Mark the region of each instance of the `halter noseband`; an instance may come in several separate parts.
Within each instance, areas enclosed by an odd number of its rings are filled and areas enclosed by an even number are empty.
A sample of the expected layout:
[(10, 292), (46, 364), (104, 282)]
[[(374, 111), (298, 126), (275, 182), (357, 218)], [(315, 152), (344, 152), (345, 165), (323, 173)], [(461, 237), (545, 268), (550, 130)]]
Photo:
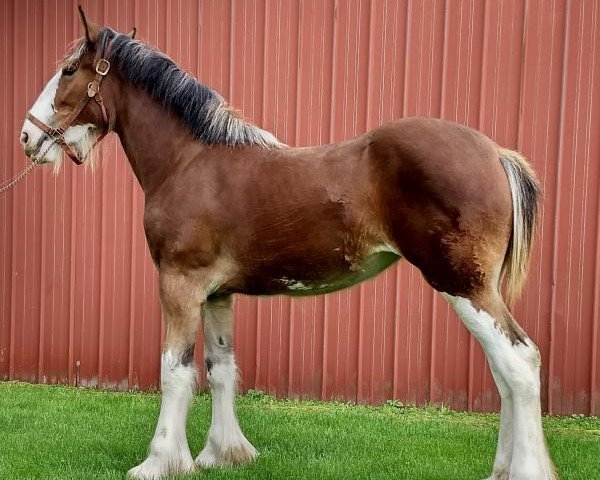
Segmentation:
[(87, 94), (80, 101), (68, 117), (58, 127), (54, 128), (49, 126), (37, 118), (30, 112), (27, 113), (26, 118), (48, 135), (53, 140), (57, 143), (72, 160), (75, 164), (80, 165), (85, 161), (85, 158), (80, 158), (76, 152), (69, 146), (65, 140), (64, 135), (66, 131), (72, 124), (86, 107), (90, 100), (94, 98), (101, 110), (103, 124), (104, 130), (94, 143), (92, 148), (104, 138), (109, 130), (109, 123), (106, 108), (102, 97), (100, 93), (100, 86), (104, 77), (108, 74), (110, 67), (109, 61), (103, 58), (107, 46), (108, 36), (105, 36), (101, 46), (96, 55), (94, 63), (96, 73), (94, 79), (87, 85)]

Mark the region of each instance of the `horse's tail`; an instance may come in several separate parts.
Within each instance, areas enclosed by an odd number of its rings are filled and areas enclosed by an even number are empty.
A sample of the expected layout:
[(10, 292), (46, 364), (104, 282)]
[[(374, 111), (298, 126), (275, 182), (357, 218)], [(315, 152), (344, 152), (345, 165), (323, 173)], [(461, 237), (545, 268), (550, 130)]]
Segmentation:
[(500, 160), (508, 178), (511, 192), (513, 208), (513, 215), (512, 230), (503, 265), (501, 271), (500, 280), (505, 279), (505, 289), (507, 302), (511, 304), (515, 301), (522, 290), (529, 264), (534, 230), (537, 222), (538, 212), (538, 205), (541, 192), (541, 187), (530, 165), (519, 153), (506, 149), (500, 149)]

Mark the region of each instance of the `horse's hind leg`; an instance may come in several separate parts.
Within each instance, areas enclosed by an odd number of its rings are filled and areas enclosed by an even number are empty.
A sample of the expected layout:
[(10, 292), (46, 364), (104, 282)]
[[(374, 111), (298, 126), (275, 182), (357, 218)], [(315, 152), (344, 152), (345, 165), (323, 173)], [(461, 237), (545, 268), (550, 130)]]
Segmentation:
[(508, 386), (501, 376), (492, 369), (493, 376), (501, 397), (501, 402), (500, 421), (497, 448), (493, 466), (493, 473), (487, 480), (507, 480), (512, 459), (513, 441), (513, 400)]
[(245, 437), (241, 430), (236, 417), (234, 408), (237, 374), (232, 344), (233, 324), (232, 298), (228, 296), (209, 300), (203, 306), (205, 361), (207, 372), (207, 377), (212, 393), (212, 420), (206, 445), (196, 459), (197, 464), (204, 467), (225, 466), (230, 466), (248, 463), (258, 455), (256, 450)]
[(501, 428), (498, 449), (491, 480), (553, 480), (557, 478), (552, 462), (549, 456), (542, 429), (540, 399), (540, 356), (538, 348), (513, 319), (496, 289), (491, 287), (469, 298), (444, 294), (470, 332), (478, 339), (487, 357), (502, 398)]
[(161, 304), (166, 325), (166, 329), (161, 362), (161, 383), (162, 397), (160, 413), (154, 436), (151, 442), (148, 457), (139, 465), (129, 470), (128, 476), (139, 479), (158, 479), (170, 475), (192, 471), (195, 467), (189, 448), (186, 435), (187, 414), (191, 403), (193, 391), (196, 380), (196, 372), (193, 361), (193, 353), (202, 302), (206, 296), (203, 289), (203, 282), (193, 275), (187, 275), (176, 272), (170, 272), (161, 269), (159, 276)]

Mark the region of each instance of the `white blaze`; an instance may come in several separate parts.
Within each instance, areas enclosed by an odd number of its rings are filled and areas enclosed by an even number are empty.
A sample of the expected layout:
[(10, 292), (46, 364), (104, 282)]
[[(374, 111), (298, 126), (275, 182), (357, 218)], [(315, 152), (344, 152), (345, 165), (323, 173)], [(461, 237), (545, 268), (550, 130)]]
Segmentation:
[(42, 92), (33, 105), (30, 110), (33, 115), (47, 124), (49, 122), (54, 112), (52, 107), (61, 75), (60, 69), (49, 81), (44, 88)]
[[(22, 132), (27, 134), (28, 138), (26, 146), (29, 149), (38, 148), (34, 155), (47, 151), (44, 156), (42, 163), (55, 163), (58, 168), (60, 161), (62, 157), (62, 149), (56, 144), (50, 147), (51, 140), (47, 138), (40, 145), (40, 140), (44, 134), (42, 130), (26, 118), (22, 128)], [(53, 116), (55, 112), (54, 107), (55, 98), (61, 76), (60, 69), (48, 82), (34, 103), (30, 110), (31, 114), (47, 125), (51, 125)], [(95, 141), (99, 134), (92, 124), (78, 125), (66, 129), (64, 137), (66, 142), (79, 154), (80, 158), (84, 158), (90, 153)], [(81, 95), (87, 95), (87, 91), (83, 91)]]
[[(54, 113), (53, 104), (61, 75), (60, 69), (50, 80), (46, 85), (39, 96), (34, 103), (30, 110), (31, 114), (44, 123), (48, 124)], [(49, 140), (44, 141), (40, 146), (39, 142), (44, 133), (42, 130), (26, 118), (22, 128), (22, 132), (27, 134), (28, 138), (26, 148), (32, 148), (39, 146), (41, 152), (48, 148)], [(55, 144), (45, 155), (44, 162), (56, 162), (60, 160), (61, 154), (61, 149)]]

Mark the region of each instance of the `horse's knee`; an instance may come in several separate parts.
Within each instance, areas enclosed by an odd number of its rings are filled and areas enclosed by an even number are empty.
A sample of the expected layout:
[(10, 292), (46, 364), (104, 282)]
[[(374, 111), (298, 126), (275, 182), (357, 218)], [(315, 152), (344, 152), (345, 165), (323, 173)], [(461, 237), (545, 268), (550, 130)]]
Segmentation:
[(236, 370), (233, 352), (233, 322), (232, 301), (230, 296), (208, 300), (203, 306), (204, 334), (204, 356), (208, 382), (212, 388), (233, 383), (236, 379)]
[(205, 364), (208, 383), (213, 389), (230, 385), (235, 384), (237, 380), (237, 370), (233, 356), (233, 354), (225, 355), (216, 355), (208, 353), (205, 357)]
[(189, 354), (189, 350), (183, 350), (167, 348), (163, 352), (161, 359), (161, 387), (164, 393), (173, 390), (178, 390), (184, 388), (191, 390), (196, 378), (196, 369), (193, 363), (193, 345)]
[(232, 344), (232, 337), (230, 333), (209, 327), (205, 329), (205, 350), (204, 357), (207, 379), (211, 387), (227, 384), (235, 381), (236, 373), (236, 369)]

